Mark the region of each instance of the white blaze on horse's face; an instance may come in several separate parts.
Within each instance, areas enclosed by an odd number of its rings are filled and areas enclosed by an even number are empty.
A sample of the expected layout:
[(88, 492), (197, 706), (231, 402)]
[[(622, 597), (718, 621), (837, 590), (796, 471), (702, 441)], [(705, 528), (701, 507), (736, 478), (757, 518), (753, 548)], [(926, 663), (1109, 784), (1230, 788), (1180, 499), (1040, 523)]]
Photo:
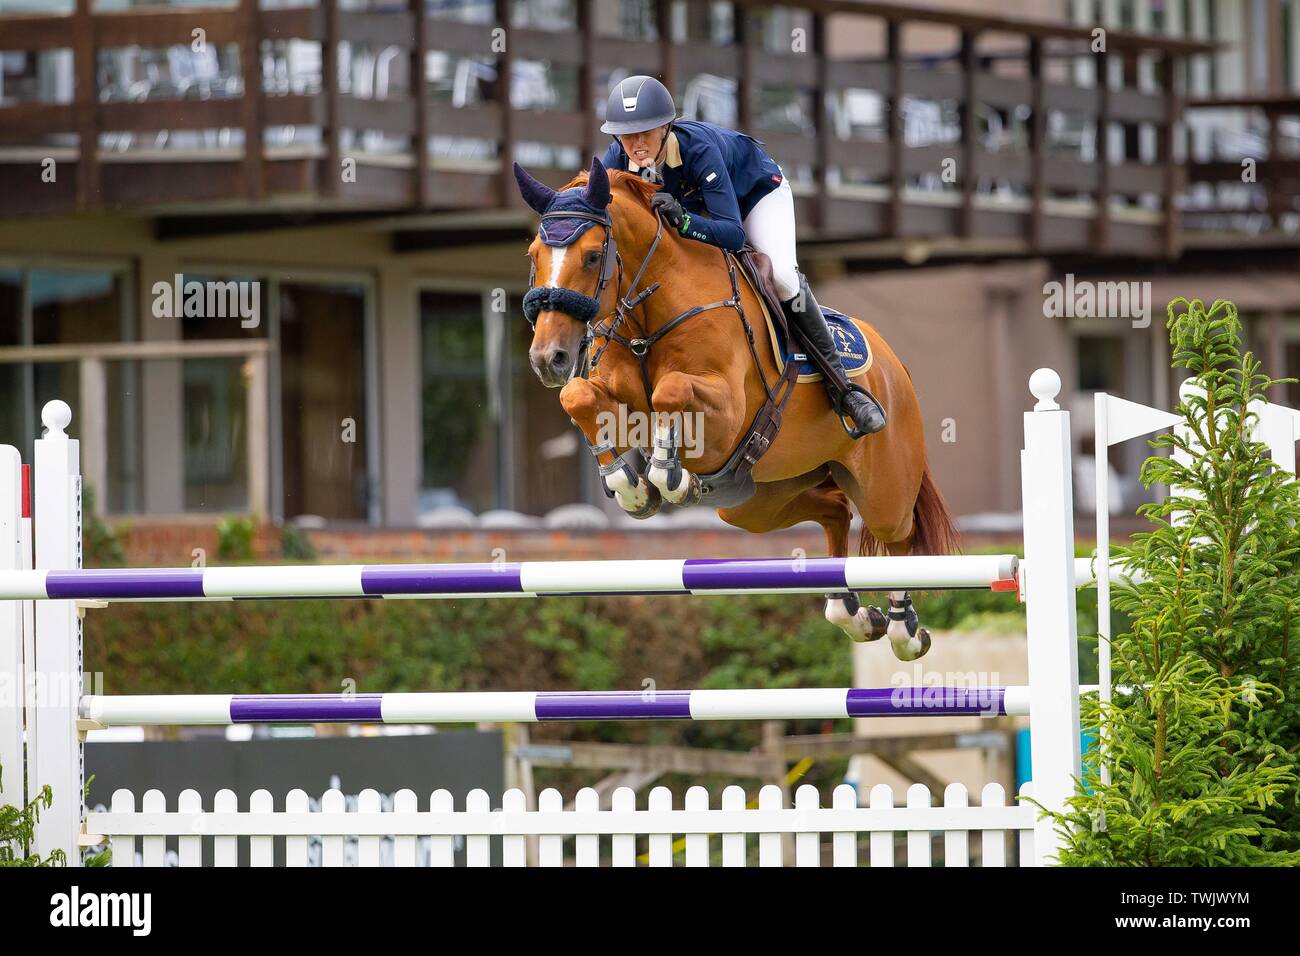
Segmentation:
[[(599, 284), (603, 230), (597, 227), (587, 230), (578, 240), (567, 246), (549, 246), (536, 237), (528, 249), (533, 262), (539, 286), (570, 289), (594, 297)], [(553, 310), (544, 310), (538, 314), (529, 351), (530, 364), (541, 382), (549, 388), (561, 387), (575, 376), (582, 358), (585, 325), (566, 313)]]
[(551, 264), (549, 281), (547, 283), (548, 287), (556, 288), (560, 287), (560, 278), (567, 252), (569, 251), (568, 247), (556, 247), (550, 249)]

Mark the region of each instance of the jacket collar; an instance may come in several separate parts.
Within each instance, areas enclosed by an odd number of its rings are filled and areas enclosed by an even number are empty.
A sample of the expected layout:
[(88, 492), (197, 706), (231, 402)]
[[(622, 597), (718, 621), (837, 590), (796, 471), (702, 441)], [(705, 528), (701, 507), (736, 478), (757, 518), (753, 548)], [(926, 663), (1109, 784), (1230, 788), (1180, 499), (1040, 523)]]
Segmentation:
[[(682, 160), (679, 142), (675, 130), (668, 134), (665, 150), (665, 166), (676, 168), (682, 166)], [(629, 171), (635, 173), (639, 171), (641, 167), (631, 160), (629, 155), (628, 162)]]

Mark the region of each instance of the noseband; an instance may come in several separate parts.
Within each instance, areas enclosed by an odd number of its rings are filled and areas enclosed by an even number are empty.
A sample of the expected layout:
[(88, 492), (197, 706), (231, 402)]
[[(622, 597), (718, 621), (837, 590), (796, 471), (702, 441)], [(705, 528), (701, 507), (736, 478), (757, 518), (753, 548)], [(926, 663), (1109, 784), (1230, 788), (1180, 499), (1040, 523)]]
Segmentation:
[(573, 211), (546, 213), (541, 216), (542, 220), (581, 219), (604, 227), (604, 238), (601, 251), (601, 272), (595, 297), (567, 288), (535, 287), (535, 262), (530, 273), (529, 289), (523, 300), (524, 314), (530, 325), (535, 328), (537, 315), (543, 311), (558, 311), (588, 325), (597, 317), (600, 307), (600, 300), (617, 267), (622, 273), (612, 229), (612, 221), (607, 209), (602, 216), (573, 209)]

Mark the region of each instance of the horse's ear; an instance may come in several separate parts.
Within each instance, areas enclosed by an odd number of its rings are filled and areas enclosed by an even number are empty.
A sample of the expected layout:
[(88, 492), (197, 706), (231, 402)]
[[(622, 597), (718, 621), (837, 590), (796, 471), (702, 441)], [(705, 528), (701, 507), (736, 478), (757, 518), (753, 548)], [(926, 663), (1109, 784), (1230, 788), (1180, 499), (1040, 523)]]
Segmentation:
[(604, 166), (599, 157), (593, 157), (584, 199), (593, 207), (603, 209), (609, 204), (611, 197), (611, 188), (609, 178)]
[(546, 212), (555, 196), (555, 191), (534, 178), (522, 168), (518, 162), (514, 162), (513, 169), (522, 197), (529, 206), (536, 212), (540, 214)]

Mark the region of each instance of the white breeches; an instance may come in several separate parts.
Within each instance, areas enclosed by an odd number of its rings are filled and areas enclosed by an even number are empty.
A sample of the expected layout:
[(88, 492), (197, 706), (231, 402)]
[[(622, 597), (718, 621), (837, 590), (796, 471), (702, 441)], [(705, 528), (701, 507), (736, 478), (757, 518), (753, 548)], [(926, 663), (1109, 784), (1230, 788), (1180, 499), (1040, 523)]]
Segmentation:
[(749, 243), (768, 256), (771, 261), (775, 282), (782, 302), (795, 297), (800, 291), (796, 249), (796, 228), (793, 195), (789, 184), (782, 171), (782, 182), (777, 188), (762, 198), (744, 219), (742, 224)]

